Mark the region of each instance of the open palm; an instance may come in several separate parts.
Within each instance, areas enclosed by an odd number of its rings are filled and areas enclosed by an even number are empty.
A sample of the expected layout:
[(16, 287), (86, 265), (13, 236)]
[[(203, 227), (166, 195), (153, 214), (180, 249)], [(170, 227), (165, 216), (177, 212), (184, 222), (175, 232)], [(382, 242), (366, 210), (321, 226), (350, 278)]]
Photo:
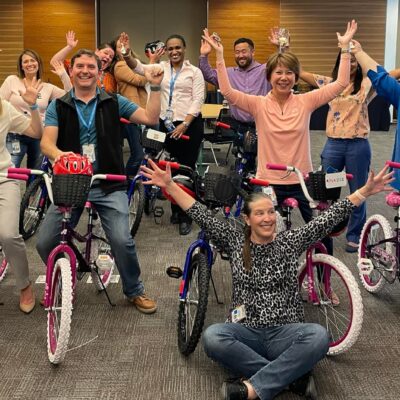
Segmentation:
[(346, 46), (349, 44), (357, 30), (357, 24), (354, 19), (352, 21), (347, 23), (347, 27), (346, 32), (342, 35), (341, 36), (339, 32), (335, 33), (337, 34), (338, 41), (341, 46)]

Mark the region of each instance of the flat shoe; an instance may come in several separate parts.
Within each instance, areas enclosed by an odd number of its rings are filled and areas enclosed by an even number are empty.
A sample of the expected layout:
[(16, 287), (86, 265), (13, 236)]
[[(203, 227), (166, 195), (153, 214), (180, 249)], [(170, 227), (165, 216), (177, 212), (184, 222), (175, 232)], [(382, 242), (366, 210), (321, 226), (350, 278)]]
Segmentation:
[(33, 301), (29, 303), (20, 303), (19, 306), (20, 310), (26, 314), (29, 314), (34, 309), (35, 305), (35, 299), (33, 299)]
[(354, 253), (358, 252), (358, 246), (353, 246), (349, 244), (346, 244), (345, 251), (349, 253)]

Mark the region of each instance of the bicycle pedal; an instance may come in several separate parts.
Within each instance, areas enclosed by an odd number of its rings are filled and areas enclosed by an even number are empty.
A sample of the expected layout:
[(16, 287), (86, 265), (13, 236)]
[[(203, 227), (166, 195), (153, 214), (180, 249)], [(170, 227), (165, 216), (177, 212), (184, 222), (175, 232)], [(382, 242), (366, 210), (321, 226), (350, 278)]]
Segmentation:
[(164, 211), (163, 207), (159, 206), (155, 206), (157, 207), (154, 207), (154, 209), (153, 213), (155, 218), (160, 218), (164, 215)]
[(183, 273), (181, 269), (181, 268), (175, 266), (171, 266), (166, 269), (166, 271), (167, 275), (172, 278), (179, 279), (182, 277)]
[(369, 276), (372, 272), (374, 268), (374, 267), (371, 260), (366, 258), (360, 258), (360, 259), (357, 265), (359, 269), (360, 273), (364, 274), (362, 275), (367, 275)]

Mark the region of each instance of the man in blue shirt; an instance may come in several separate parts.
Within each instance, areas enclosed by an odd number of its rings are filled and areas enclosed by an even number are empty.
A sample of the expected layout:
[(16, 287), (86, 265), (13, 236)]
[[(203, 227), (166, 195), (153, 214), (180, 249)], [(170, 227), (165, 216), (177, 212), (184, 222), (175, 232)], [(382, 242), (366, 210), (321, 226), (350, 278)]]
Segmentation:
[[(99, 76), (101, 62), (94, 52), (82, 49), (71, 58), (70, 75), (74, 88), (64, 96), (50, 104), (46, 113), (45, 128), (41, 143), (41, 150), (51, 161), (56, 161), (63, 155), (73, 152), (87, 155), (92, 160), (95, 173), (124, 174), (124, 169), (119, 121), (121, 116), (135, 123), (150, 125), (158, 123), (160, 111), (160, 84), (163, 77), (163, 71), (157, 66), (152, 69), (146, 69), (145, 75), (150, 83), (150, 95), (145, 109), (139, 107), (122, 96), (109, 94), (98, 88), (96, 82)], [(128, 201), (125, 188), (118, 183), (103, 181), (90, 189), (88, 200), (94, 204), (100, 216), (103, 227), (111, 246), (120, 275), (125, 296), (141, 312), (150, 314), (156, 312), (157, 304), (145, 294), (143, 284), (140, 278), (140, 269), (136, 253), (135, 244), (129, 232)], [(51, 250), (59, 243), (62, 214), (52, 205), (48, 211), (39, 234), (37, 249), (45, 264)], [(74, 224), (78, 222), (82, 209), (73, 209), (72, 220)]]

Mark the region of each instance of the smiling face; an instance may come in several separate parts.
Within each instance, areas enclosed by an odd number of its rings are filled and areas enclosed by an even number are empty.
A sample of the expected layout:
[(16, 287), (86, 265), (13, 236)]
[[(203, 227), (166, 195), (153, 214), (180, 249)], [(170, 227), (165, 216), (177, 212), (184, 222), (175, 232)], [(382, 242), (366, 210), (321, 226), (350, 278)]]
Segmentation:
[(272, 71), (270, 81), (272, 87), (272, 91), (274, 95), (281, 96), (290, 94), (292, 89), (296, 82), (296, 76), (294, 72), (289, 68), (281, 64), (280, 64)]
[(101, 68), (103, 71), (107, 69), (110, 65), (115, 55), (115, 54), (114, 50), (110, 47), (105, 47), (102, 49), (98, 49), (94, 52), (99, 58), (102, 64), (102, 68)]
[(238, 66), (243, 69), (245, 69), (252, 63), (254, 56), (254, 49), (247, 43), (238, 43), (234, 48), (234, 53), (235, 61)]
[(185, 47), (183, 42), (178, 38), (172, 38), (167, 41), (166, 45), (166, 49), (168, 57), (173, 66), (181, 66), (183, 63), (185, 55)]
[(246, 224), (250, 226), (251, 230), (251, 234), (250, 238), (253, 243), (264, 244), (271, 242), (274, 239), (276, 227), (276, 213), (272, 200), (265, 196), (261, 196), (249, 204), (250, 211), (249, 215), (244, 215)]
[(74, 63), (70, 69), (70, 76), (72, 81), (75, 88), (82, 89), (91, 89), (96, 88), (96, 83), (100, 73), (97, 61), (95, 57), (89, 55), (83, 54), (75, 58)]

